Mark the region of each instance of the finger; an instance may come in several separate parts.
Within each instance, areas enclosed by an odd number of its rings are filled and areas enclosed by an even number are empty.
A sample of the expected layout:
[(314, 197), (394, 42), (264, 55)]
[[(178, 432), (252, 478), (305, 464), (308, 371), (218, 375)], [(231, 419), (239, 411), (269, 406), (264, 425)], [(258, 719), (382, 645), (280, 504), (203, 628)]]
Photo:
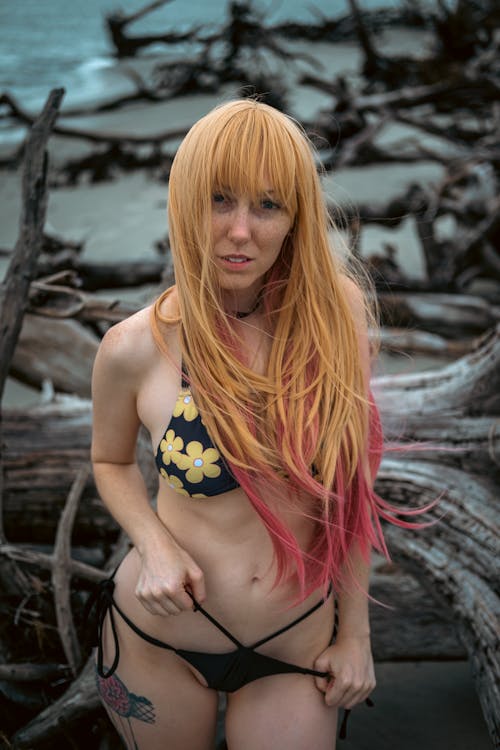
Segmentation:
[(145, 586), (137, 585), (135, 593), (138, 599), (148, 612), (155, 615), (176, 615), (180, 613), (181, 609), (171, 594), (159, 586)]
[(343, 699), (346, 702), (341, 704), (346, 708), (350, 709), (354, 707), (354, 706), (367, 700), (367, 699), (373, 691), (375, 687), (375, 682), (370, 681), (370, 682), (364, 684), (347, 692)]
[(314, 678), (315, 684), (318, 690), (319, 690), (323, 693), (326, 693), (328, 689), (329, 685), (330, 677), (323, 677), (315, 676)]
[(327, 706), (332, 707), (339, 707), (344, 705), (343, 703), (344, 691), (340, 689), (335, 680), (332, 680), (329, 684), (327, 690), (325, 694), (325, 702)]
[(160, 602), (153, 600), (138, 597), (140, 602), (148, 612), (154, 615), (166, 616), (167, 615), (175, 615), (180, 614), (179, 608), (172, 602), (168, 600), (166, 601)]
[(180, 611), (193, 610), (194, 606), (193, 600), (186, 589), (182, 588), (183, 589), (176, 593), (175, 598), (171, 597)]
[(334, 680), (333, 674), (327, 670), (323, 669), (318, 669), (315, 665), (314, 669), (320, 672), (324, 672), (326, 676), (322, 676), (316, 675), (314, 678), (316, 686), (321, 692), (325, 693), (329, 690), (330, 685)]
[(349, 694), (350, 685), (351, 683), (350, 676), (344, 672), (341, 673), (331, 680), (325, 697), (326, 704), (330, 706), (337, 706), (346, 707), (345, 702)]
[(189, 576), (189, 587), (191, 590), (193, 595), (197, 602), (201, 603), (205, 600), (206, 596), (205, 585), (205, 581), (203, 572), (198, 568), (191, 570)]
[(313, 667), (316, 672), (323, 672), (326, 676), (315, 676), (314, 678), (316, 686), (321, 692), (326, 693), (333, 678), (333, 672), (328, 657), (320, 655), (315, 661)]

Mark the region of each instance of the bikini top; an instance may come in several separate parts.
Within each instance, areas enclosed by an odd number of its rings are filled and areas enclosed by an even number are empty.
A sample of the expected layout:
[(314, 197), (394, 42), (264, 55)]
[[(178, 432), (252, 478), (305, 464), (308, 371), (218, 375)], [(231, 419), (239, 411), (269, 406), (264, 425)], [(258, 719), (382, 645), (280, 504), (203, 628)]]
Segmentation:
[(181, 495), (197, 498), (212, 497), (237, 488), (239, 484), (230, 471), (220, 452), (211, 439), (195, 403), (188, 383), (183, 375), (181, 388), (174, 408), (172, 417), (158, 446), (155, 459), (159, 472), (171, 488)]

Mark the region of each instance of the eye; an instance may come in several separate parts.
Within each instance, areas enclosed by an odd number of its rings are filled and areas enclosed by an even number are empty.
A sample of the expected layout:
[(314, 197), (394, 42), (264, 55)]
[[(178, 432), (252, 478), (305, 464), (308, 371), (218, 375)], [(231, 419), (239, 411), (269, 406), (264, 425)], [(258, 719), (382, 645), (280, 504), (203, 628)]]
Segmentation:
[(267, 210), (280, 209), (281, 207), (279, 204), (269, 198), (265, 198), (261, 200), (261, 206), (262, 208)]
[(219, 204), (224, 202), (225, 200), (225, 196), (221, 193), (214, 193), (212, 197), (213, 202)]

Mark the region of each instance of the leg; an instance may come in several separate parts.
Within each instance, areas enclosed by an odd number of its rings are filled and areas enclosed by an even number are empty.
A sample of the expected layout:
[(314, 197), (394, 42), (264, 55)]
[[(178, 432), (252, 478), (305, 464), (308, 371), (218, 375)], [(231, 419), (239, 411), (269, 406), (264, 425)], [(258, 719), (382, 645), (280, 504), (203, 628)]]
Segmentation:
[(313, 677), (299, 674), (295, 675), (275, 675), (257, 680), (228, 696), (228, 706), (226, 716), (226, 737), (229, 750), (321, 750), (335, 750), (337, 719), (337, 710), (325, 705), (323, 695), (315, 686)]
[[(116, 673), (107, 679), (97, 678), (98, 689), (104, 706), (111, 720), (121, 737), (127, 750), (204, 750), (212, 750), (214, 744), (218, 697), (217, 692), (203, 687), (182, 660), (172, 652), (164, 651), (141, 640), (135, 633), (126, 631), (122, 624), (117, 623), (120, 646), (120, 660)], [(105, 631), (104, 647), (105, 667), (112, 663), (113, 654), (108, 622)]]

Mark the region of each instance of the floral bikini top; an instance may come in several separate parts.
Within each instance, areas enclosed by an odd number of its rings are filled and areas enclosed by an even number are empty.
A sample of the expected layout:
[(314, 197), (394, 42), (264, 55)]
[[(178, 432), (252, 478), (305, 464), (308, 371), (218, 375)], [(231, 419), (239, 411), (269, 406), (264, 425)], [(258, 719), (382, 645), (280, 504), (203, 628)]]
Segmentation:
[(173, 490), (182, 495), (197, 498), (209, 497), (221, 494), (239, 487), (239, 484), (231, 473), (221, 454), (211, 439), (195, 404), (189, 385), (183, 375), (181, 388), (174, 408), (172, 417), (158, 446), (155, 459), (159, 472)]

